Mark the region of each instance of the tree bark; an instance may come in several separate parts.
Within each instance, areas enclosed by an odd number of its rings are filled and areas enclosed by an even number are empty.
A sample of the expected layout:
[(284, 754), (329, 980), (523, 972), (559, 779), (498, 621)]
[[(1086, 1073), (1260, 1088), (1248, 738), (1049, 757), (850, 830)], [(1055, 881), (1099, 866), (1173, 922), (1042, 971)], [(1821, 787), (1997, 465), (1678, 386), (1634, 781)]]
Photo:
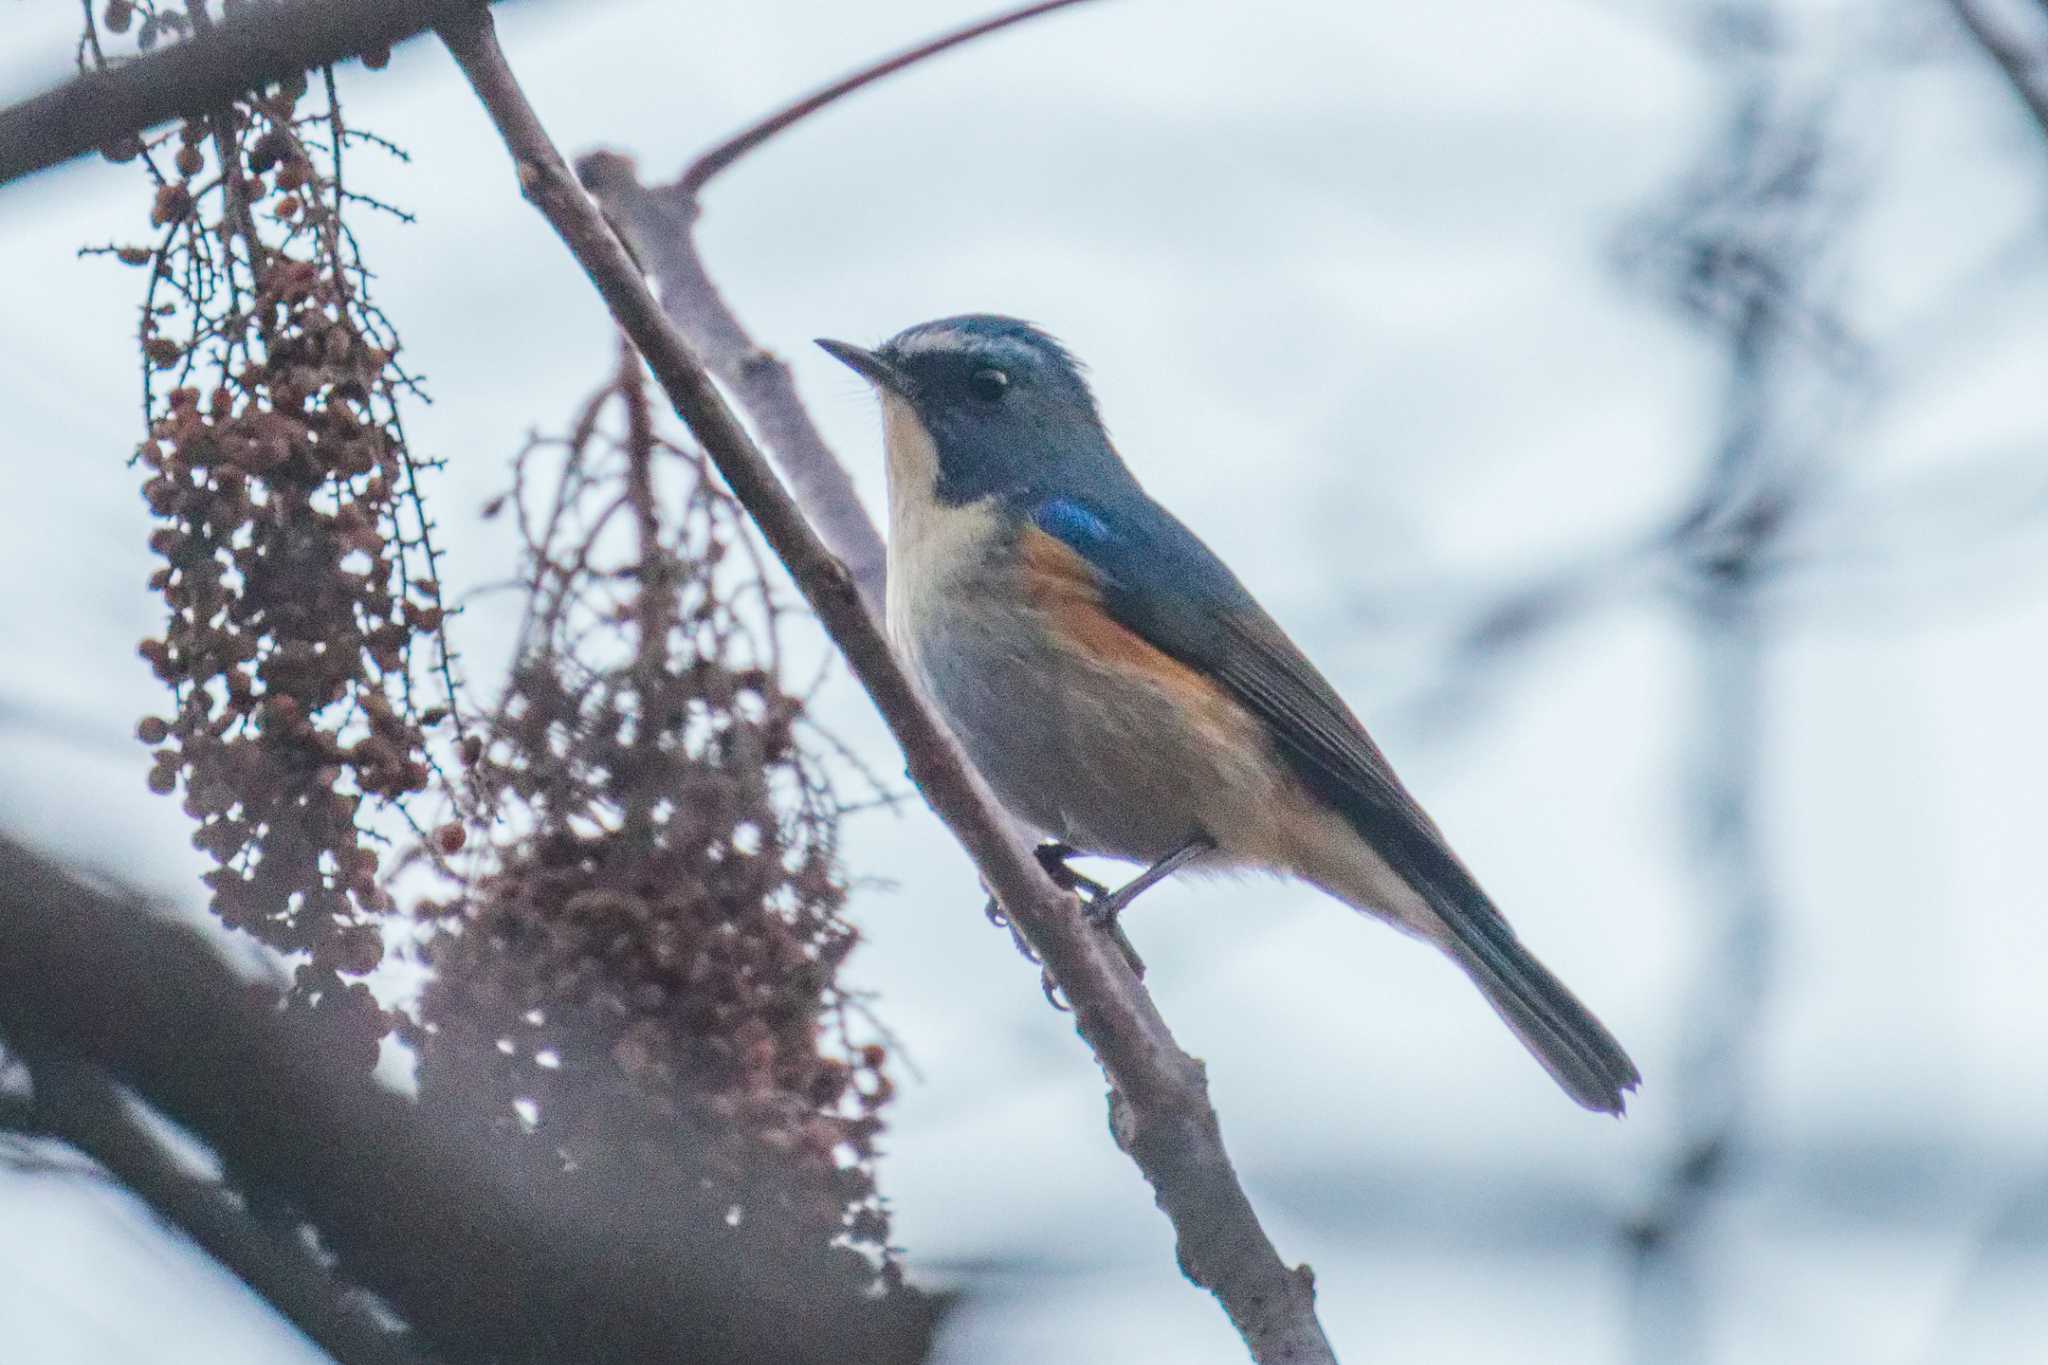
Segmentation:
[(57, 88), (0, 111), (0, 186), (175, 118), (206, 113), (255, 88), (312, 69), (393, 45), (452, 17), (472, 11), (488, 0), (282, 0), (248, 5), (206, 31), (110, 69), (87, 72)]

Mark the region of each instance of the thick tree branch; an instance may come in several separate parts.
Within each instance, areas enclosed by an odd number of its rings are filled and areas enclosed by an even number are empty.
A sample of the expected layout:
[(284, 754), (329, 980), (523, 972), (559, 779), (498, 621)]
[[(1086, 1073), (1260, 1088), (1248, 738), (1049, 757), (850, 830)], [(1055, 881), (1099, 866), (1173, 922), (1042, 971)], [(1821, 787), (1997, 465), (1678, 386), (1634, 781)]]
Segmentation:
[(1149, 1180), (1178, 1234), (1181, 1264), (1192, 1279), (1215, 1293), (1259, 1362), (1328, 1362), (1335, 1358), (1314, 1312), (1312, 1277), (1283, 1263), (1260, 1224), (1224, 1149), (1202, 1066), (1180, 1049), (1143, 988), (1109, 938), (1087, 926), (1073, 897), (1059, 891), (1008, 828), (954, 744), (916, 695), (845, 569), (813, 531), (684, 339), (652, 295), (634, 261), (564, 162), (505, 62), (487, 13), (444, 28), (442, 35), (508, 146), (522, 191), (557, 231), (783, 563), (891, 728), (926, 799), (955, 835), (1073, 1006), (1076, 1022), (1114, 1087), (1113, 1130)]
[(210, 31), (106, 70), (87, 72), (50, 91), (0, 111), (0, 186), (174, 118), (205, 113), (256, 87), (317, 67), (383, 48), (420, 33), (447, 18), (473, 10), (486, 0), (278, 0), (274, 3), (246, 4), (231, 18), (212, 25)]
[(29, 1057), (35, 1099), (30, 1111), (44, 1135), (57, 1138), (95, 1161), (123, 1186), (229, 1270), (330, 1355), (351, 1365), (418, 1365), (423, 1359), (399, 1336), (376, 1323), (361, 1300), (314, 1259), (307, 1246), (269, 1231), (222, 1186), (185, 1173), (125, 1103), (118, 1087), (97, 1067), (60, 1050)]
[(778, 133), (865, 86), (970, 41), (1084, 1), (1039, 0), (939, 36), (867, 66), (787, 104), (701, 154), (671, 186), (643, 186), (629, 157), (601, 151), (580, 159), (576, 170), (631, 250), (656, 281), (664, 309), (711, 372), (734, 395), (754, 426), (797, 502), (828, 548), (846, 565), (871, 612), (881, 614), (886, 566), (884, 544), (843, 466), (824, 441), (798, 397), (789, 367), (750, 336), (707, 273), (697, 248), (695, 229), (701, 213), (699, 193), (714, 176)]
[(712, 1229), (698, 1228), (665, 1201), (638, 1193), (627, 1203), (569, 1183), (536, 1187), (499, 1156), (475, 1117), (487, 1104), (418, 1107), (374, 1082), (352, 1044), (324, 1032), (316, 1019), (277, 1010), (275, 993), (238, 978), (197, 934), (151, 915), (134, 900), (91, 886), (0, 838), (0, 1035), (43, 1076), (52, 1056), (90, 1061), (206, 1142), (225, 1165), (229, 1185), (304, 1217), (337, 1258), (339, 1274), (384, 1296), (433, 1354), (453, 1361), (686, 1360), (769, 1362), (907, 1361), (922, 1358), (931, 1324), (919, 1308), (820, 1301), (809, 1279), (778, 1264), (737, 1264)]

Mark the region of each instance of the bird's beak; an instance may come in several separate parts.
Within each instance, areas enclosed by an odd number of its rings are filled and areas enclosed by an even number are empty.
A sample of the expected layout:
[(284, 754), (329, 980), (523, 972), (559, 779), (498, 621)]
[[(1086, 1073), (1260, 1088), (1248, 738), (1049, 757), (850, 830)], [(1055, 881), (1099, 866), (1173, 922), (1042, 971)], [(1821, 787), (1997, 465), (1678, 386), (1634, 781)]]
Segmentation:
[(907, 390), (900, 372), (886, 360), (875, 352), (838, 340), (818, 338), (816, 344), (877, 387), (901, 395)]

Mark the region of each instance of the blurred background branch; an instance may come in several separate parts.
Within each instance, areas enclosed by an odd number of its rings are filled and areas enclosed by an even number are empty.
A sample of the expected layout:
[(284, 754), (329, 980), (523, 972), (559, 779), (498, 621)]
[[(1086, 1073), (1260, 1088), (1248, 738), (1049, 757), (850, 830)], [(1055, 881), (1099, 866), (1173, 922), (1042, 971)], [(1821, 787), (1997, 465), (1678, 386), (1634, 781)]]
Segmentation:
[[(25, 1059), (38, 1084), (29, 1111), (52, 1136), (73, 1135), (122, 1179), (135, 1174), (151, 1204), (233, 1265), (258, 1247), (258, 1231), (228, 1213), (226, 1189), (301, 1219), (334, 1258), (338, 1284), (321, 1288), (294, 1255), (250, 1281), (343, 1360), (403, 1359), (402, 1344), (365, 1335), (341, 1285), (356, 1284), (384, 1298), (432, 1354), (448, 1360), (715, 1359), (770, 1362), (922, 1359), (932, 1324), (898, 1303), (818, 1304), (813, 1284), (751, 1259), (738, 1262), (643, 1189), (625, 1203), (599, 1203), (588, 1189), (534, 1188), (477, 1143), (454, 1103), (423, 1111), (361, 1072), (347, 1037), (278, 1008), (276, 988), (238, 978), (194, 932), (152, 915), (131, 897), (93, 886), (14, 843), (0, 840), (0, 1036)], [(102, 1071), (199, 1139), (223, 1164), (226, 1186), (205, 1191), (174, 1181), (164, 1160), (145, 1147), (96, 1075)]]
[(1988, 5), (1985, 0), (1949, 0), (1950, 5), (1969, 35), (1997, 67), (2043, 133), (2048, 137), (2048, 7), (2035, 0), (2010, 0), (2000, 5)]
[(415, 1365), (426, 1358), (412, 1350), (409, 1338), (377, 1319), (365, 1295), (348, 1287), (314, 1256), (304, 1239), (287, 1230), (275, 1233), (256, 1218), (245, 1199), (218, 1182), (182, 1170), (159, 1135), (146, 1126), (131, 1099), (101, 1069), (64, 1048), (38, 1047), (23, 1059), (33, 1095), (9, 1125), (64, 1145), (91, 1159), (167, 1224), (221, 1264), (336, 1360), (367, 1365)]
[(1706, 1338), (1685, 1268), (1697, 1222), (1740, 1156), (1739, 1145), (1752, 1108), (1758, 1034), (1771, 981), (1779, 906), (1758, 808), (1765, 774), (1767, 694), (1773, 623), (1759, 599), (1778, 545), (1816, 494), (1824, 431), (1811, 423), (1815, 402), (1801, 387), (1853, 374), (1856, 350), (1820, 289), (1827, 247), (1842, 215), (1843, 193), (1827, 179), (1835, 164), (1824, 142), (1826, 102), (1802, 101), (1775, 85), (1769, 66), (1752, 66), (1735, 56), (1741, 71), (1725, 142), (1705, 150), (1698, 170), (1638, 225), (1626, 250), (1629, 265), (1727, 347), (1721, 433), (1670, 541), (1677, 601), (1690, 617), (1697, 663), (1689, 792), (1695, 861), (1706, 891), (1708, 945), (1681, 1016), (1686, 1031), (1676, 1075), (1681, 1116), (1677, 1150), (1631, 1237), (1637, 1255), (1636, 1358), (1673, 1363), (1700, 1357)]
[[(1687, 34), (1721, 77), (1727, 123), (1675, 188), (1631, 223), (1617, 253), (1624, 276), (1654, 292), (1723, 348), (1720, 430), (1693, 488), (1670, 524), (1617, 547), (1448, 604), (1453, 622), (1411, 704), (1411, 724), (1439, 723), (1464, 717), (1531, 646), (1604, 606), (1653, 593), (1684, 615), (1694, 647), (1687, 797), (1692, 861), (1702, 894), (1705, 945), (1678, 1017), (1685, 1022), (1678, 1067), (1668, 1080), (1679, 1100), (1678, 1133), (1661, 1175), (1624, 1231), (1631, 1262), (1631, 1354), (1646, 1365), (1709, 1359), (1714, 1353), (1707, 1225), (1761, 1163), (1756, 1091), (1785, 909), (1762, 806), (1772, 778), (1773, 657), (1798, 626), (1860, 591), (1892, 621), (1914, 578), (2039, 537), (2048, 508), (2037, 443), (2003, 457), (1945, 461), (1938, 470), (1872, 491), (1855, 489), (1846, 436), (1944, 333), (1939, 317), (1915, 317), (1877, 345), (1858, 334), (1842, 292), (1844, 245), (1865, 211), (1864, 171), (1853, 143), (1838, 132), (1861, 71), (1853, 61), (1817, 80), (1793, 61), (1802, 14), (1789, 4), (1743, 3), (1705, 8)], [(1961, 25), (2006, 79), (2042, 133), (2048, 135), (2048, 5), (1950, 0)], [(1447, 608), (1442, 590), (1403, 603), (1395, 592), (1359, 600), (1360, 614), (1389, 620)], [(1986, 262), (1982, 279), (1996, 282), (2043, 249), (2038, 228)], [(1996, 1229), (2028, 1225), (2032, 1185)], [(1940, 300), (1960, 315), (1984, 299), (1965, 287)], [(1950, 581), (1935, 598), (1952, 611), (1960, 589)], [(1908, 59), (1875, 50), (1864, 59), (1878, 67)]]

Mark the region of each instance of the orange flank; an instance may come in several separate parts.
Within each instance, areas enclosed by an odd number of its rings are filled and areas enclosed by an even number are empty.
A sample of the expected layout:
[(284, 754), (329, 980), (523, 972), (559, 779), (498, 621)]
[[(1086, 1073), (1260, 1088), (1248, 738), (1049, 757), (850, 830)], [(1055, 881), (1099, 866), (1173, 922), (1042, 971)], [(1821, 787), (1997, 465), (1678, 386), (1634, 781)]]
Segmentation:
[(1095, 571), (1079, 553), (1046, 531), (1028, 525), (1023, 532), (1019, 570), (1027, 598), (1043, 613), (1049, 630), (1071, 651), (1099, 667), (1139, 677), (1218, 730), (1238, 739), (1248, 719), (1242, 708), (1217, 683), (1164, 652), (1116, 620), (1105, 609)]

